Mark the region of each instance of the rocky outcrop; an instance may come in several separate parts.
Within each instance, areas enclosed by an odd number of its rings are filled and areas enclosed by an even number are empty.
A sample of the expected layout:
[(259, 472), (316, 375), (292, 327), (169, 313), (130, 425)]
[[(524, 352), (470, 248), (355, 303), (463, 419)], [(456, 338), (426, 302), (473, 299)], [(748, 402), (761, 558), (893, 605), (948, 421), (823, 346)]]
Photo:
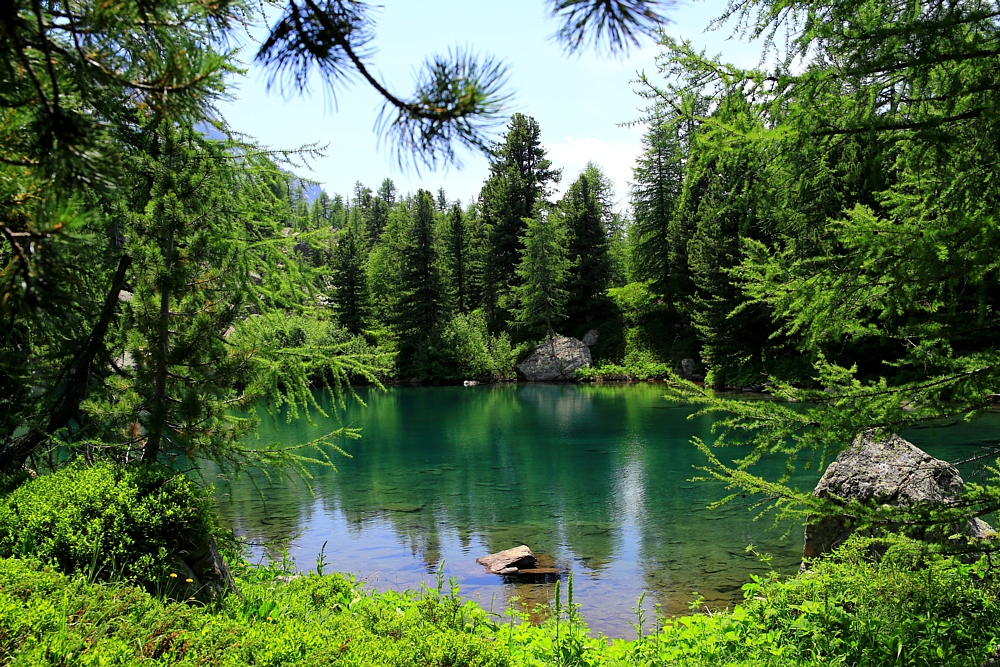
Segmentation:
[(205, 602), (218, 599), (230, 592), (238, 592), (232, 574), (220, 553), (214, 538), (209, 536), (198, 544), (177, 554), (171, 559), (170, 566), (175, 596), (182, 599), (194, 598)]
[(526, 360), (518, 365), (518, 369), (528, 381), (537, 382), (568, 380), (572, 379), (577, 369), (591, 366), (592, 358), (588, 347), (578, 339), (570, 337), (555, 337), (538, 346)]
[(508, 575), (517, 574), (519, 570), (534, 568), (537, 564), (537, 560), (528, 546), (523, 545), (482, 557), (477, 559), (477, 563), (486, 566), (488, 572), (493, 574)]
[(596, 329), (591, 329), (582, 337), (582, 343), (589, 348), (596, 344), (600, 337), (600, 332)]
[[(870, 430), (859, 437), (852, 447), (842, 452), (829, 466), (812, 493), (818, 497), (859, 501), (865, 504), (905, 507), (925, 503), (953, 505), (962, 494), (964, 482), (953, 465), (933, 457), (897, 435), (886, 438), (876, 438)], [(812, 558), (828, 552), (846, 540), (854, 531), (848, 519), (841, 517), (824, 517), (806, 522), (803, 558)], [(984, 538), (994, 531), (981, 519), (972, 519), (952, 532), (964, 532), (969, 538)], [(926, 539), (934, 536), (914, 533), (915, 538)]]

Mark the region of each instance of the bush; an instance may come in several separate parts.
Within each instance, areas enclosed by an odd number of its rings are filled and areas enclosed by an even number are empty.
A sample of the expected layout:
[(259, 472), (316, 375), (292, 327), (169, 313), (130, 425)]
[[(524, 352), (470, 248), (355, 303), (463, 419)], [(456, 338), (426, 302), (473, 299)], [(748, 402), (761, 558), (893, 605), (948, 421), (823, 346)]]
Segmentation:
[(91, 466), (76, 462), (54, 473), (25, 482), (0, 500), (0, 557), (34, 557), (53, 564), (66, 573), (84, 572), (103, 580), (122, 578), (147, 585), (163, 582), (168, 575), (170, 555), (203, 540), (213, 529), (211, 499), (188, 479), (169, 470), (147, 466), (122, 467), (109, 463), (99, 463)]
[(429, 341), (425, 356), (426, 360), (419, 364), (425, 378), (433, 380), (456, 380), (471, 379), (487, 381), (500, 381), (514, 378), (514, 353), (510, 338), (506, 332), (494, 337), (489, 334), (485, 315), (479, 309), (470, 313), (455, 315), (438, 335)]

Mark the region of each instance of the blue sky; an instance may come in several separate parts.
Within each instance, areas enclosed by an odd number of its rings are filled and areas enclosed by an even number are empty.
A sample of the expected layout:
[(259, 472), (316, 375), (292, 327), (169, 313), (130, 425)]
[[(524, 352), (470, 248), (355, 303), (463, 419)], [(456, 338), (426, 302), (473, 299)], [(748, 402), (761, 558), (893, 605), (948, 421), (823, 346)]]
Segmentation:
[[(642, 102), (631, 82), (640, 70), (654, 75), (657, 46), (649, 40), (624, 58), (610, 59), (590, 52), (568, 57), (551, 38), (558, 24), (547, 16), (543, 0), (450, 0), (424, 1), (384, 0), (378, 19), (374, 68), (393, 90), (405, 95), (411, 90), (414, 71), (427, 55), (460, 45), (501, 58), (509, 67), (510, 112), (519, 111), (538, 119), (544, 143), (555, 166), (564, 168), (564, 185), (581, 171), (588, 160), (598, 162), (615, 182), (620, 199), (625, 199), (633, 161), (639, 149), (642, 128), (621, 128), (618, 124), (639, 118)], [(340, 91), (335, 105), (320, 84), (314, 85), (310, 94), (284, 98), (278, 89), (267, 90), (265, 75), (252, 65), (247, 75), (235, 81), (236, 100), (220, 104), (220, 110), (232, 127), (276, 148), (293, 148), (313, 142), (328, 145), (326, 156), (311, 163), (312, 170), (298, 169), (299, 174), (318, 181), (328, 193), (349, 194), (358, 179), (373, 189), (388, 175), (403, 192), (444, 187), (450, 197), (468, 201), (477, 194), (487, 172), (487, 159), (480, 154), (462, 153), (463, 167), (417, 172), (401, 170), (373, 130), (381, 98), (360, 82)], [(724, 0), (680, 4), (670, 10), (666, 31), (748, 66), (757, 62), (754, 48), (728, 40), (728, 31), (704, 32), (708, 22), (725, 8)]]

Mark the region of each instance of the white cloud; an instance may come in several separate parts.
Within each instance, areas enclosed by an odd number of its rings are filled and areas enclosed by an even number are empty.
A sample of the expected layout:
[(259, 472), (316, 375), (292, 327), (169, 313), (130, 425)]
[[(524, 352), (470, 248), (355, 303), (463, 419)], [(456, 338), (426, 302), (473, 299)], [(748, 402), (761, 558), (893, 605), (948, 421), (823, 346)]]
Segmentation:
[(632, 169), (641, 150), (641, 143), (623, 143), (617, 142), (609, 143), (593, 137), (577, 138), (567, 136), (565, 142), (545, 143), (547, 156), (557, 168), (563, 168), (563, 179), (559, 189), (563, 192), (590, 161), (596, 163), (614, 183), (616, 188), (616, 198), (623, 207), (627, 202), (628, 184), (632, 177)]

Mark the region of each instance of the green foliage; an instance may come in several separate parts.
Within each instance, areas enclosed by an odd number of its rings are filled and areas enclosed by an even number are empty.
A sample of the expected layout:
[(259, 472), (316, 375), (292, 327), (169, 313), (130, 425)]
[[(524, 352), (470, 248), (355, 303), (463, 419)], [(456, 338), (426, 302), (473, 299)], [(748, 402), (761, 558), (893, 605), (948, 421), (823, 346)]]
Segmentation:
[(456, 314), (443, 329), (438, 340), (433, 342), (440, 350), (435, 356), (438, 365), (428, 370), (428, 376), (433, 379), (448, 380), (461, 380), (470, 379), (484, 381), (513, 380), (516, 376), (514, 368), (515, 355), (509, 335), (505, 331), (494, 337), (489, 332), (485, 315), (480, 309), (467, 314)]
[[(751, 452), (730, 469), (709, 456), (714, 477), (743, 491), (761, 492), (787, 510), (804, 510), (812, 501), (784, 486), (788, 476), (766, 481), (754, 475), (753, 464), (766, 453), (787, 455), (790, 471), (802, 463), (823, 465), (869, 428), (883, 436), (940, 416), (972, 416), (994, 404), (1000, 366), (995, 336), (997, 305), (994, 215), (999, 192), (990, 174), (995, 156), (989, 137), (997, 136), (994, 93), (979, 84), (997, 68), (1000, 33), (988, 10), (971, 2), (950, 8), (885, 0), (837, 3), (810, 0), (786, 4), (755, 0), (730, 7), (750, 37), (758, 37), (781, 56), (758, 68), (742, 69), (699, 53), (688, 43), (665, 38), (661, 71), (670, 78), (662, 89), (647, 82), (647, 94), (663, 103), (696, 94), (712, 101), (711, 113), (687, 114), (699, 127), (686, 174), (684, 206), (695, 226), (688, 250), (696, 291), (691, 301), (693, 319), (705, 343), (703, 355), (715, 384), (737, 384), (770, 375), (776, 397), (797, 401), (803, 407), (739, 405), (686, 386), (674, 393), (726, 414), (713, 446), (737, 445)], [(993, 512), (1000, 496), (992, 478), (986, 486), (970, 485), (961, 507), (969, 515)], [(912, 521), (952, 523), (955, 514), (927, 512)], [(869, 519), (892, 525), (890, 516)], [(909, 514), (899, 509), (897, 525)], [(774, 37), (787, 29), (782, 45)]]
[(260, 664), (274, 667), (323, 664), (372, 665), (530, 666), (535, 667), (666, 665), (752, 667), (800, 667), (905, 665), (915, 667), (977, 667), (1000, 637), (995, 574), (984, 561), (973, 566), (930, 554), (918, 543), (896, 540), (880, 559), (871, 559), (870, 542), (854, 541), (806, 573), (785, 580), (777, 575), (756, 576), (744, 588), (746, 601), (732, 609), (666, 619), (640, 597), (636, 607), (635, 640), (592, 637), (573, 600), (572, 580), (558, 586), (554, 605), (536, 610), (545, 620), (537, 626), (524, 621), (525, 615), (510, 609), (501, 617), (462, 599), (454, 582), (415, 592), (371, 594), (345, 576), (308, 574), (281, 584), (276, 578), (290, 573), (279, 565), (234, 568), (242, 597), (233, 595), (209, 607), (166, 602), (140, 590), (117, 584), (94, 584), (57, 573), (33, 561), (0, 560), (0, 660), (12, 665), (125, 664), (154, 660), (164, 664)]
[(335, 302), (339, 323), (349, 331), (356, 334), (363, 330), (369, 307), (369, 299), (365, 265), (365, 255), (358, 231), (349, 225), (340, 235), (334, 252), (332, 265), (335, 290)]
[(567, 232), (567, 254), (570, 264), (566, 285), (569, 296), (567, 304), (567, 314), (573, 321), (588, 321), (592, 319), (599, 304), (611, 282), (613, 269), (609, 235), (603, 220), (602, 207), (591, 185), (596, 176), (584, 173), (571, 185), (560, 203)]
[(533, 217), (524, 219), (525, 233), (521, 240), (523, 246), (517, 272), (522, 282), (514, 291), (517, 301), (515, 320), (518, 326), (532, 333), (542, 333), (549, 337), (555, 336), (555, 329), (566, 316), (566, 307), (571, 295), (566, 288), (572, 263), (567, 256), (566, 230), (564, 218), (557, 209), (551, 210), (540, 207)]
[(211, 498), (182, 475), (159, 467), (145, 466), (120, 467), (109, 463), (86, 464), (76, 461), (53, 474), (41, 476), (23, 483), (0, 500), (0, 556), (38, 559), (56, 564), (62, 572), (83, 574), (92, 579), (133, 581), (146, 586), (164, 586), (170, 571), (170, 557), (197, 544), (214, 530)]
[(427, 343), (441, 325), (447, 314), (447, 305), (434, 235), (434, 201), (430, 192), (420, 189), (409, 208), (406, 226), (402, 231), (401, 249), (402, 253), (397, 312), (394, 323), (399, 341), (399, 354), (397, 361), (401, 374), (419, 374), (429, 364), (434, 363), (433, 356)]
[(549, 193), (551, 185), (560, 182), (561, 170), (553, 170), (541, 142), (539, 123), (533, 118), (516, 113), (512, 116), (502, 141), (493, 145), (489, 177), (484, 184), (479, 197), (479, 205), (484, 224), (489, 233), (488, 248), (484, 270), (484, 307), (490, 318), (497, 318), (497, 309), (509, 309), (509, 289), (521, 283), (517, 271), (523, 248), (526, 220), (534, 215), (536, 208)]

